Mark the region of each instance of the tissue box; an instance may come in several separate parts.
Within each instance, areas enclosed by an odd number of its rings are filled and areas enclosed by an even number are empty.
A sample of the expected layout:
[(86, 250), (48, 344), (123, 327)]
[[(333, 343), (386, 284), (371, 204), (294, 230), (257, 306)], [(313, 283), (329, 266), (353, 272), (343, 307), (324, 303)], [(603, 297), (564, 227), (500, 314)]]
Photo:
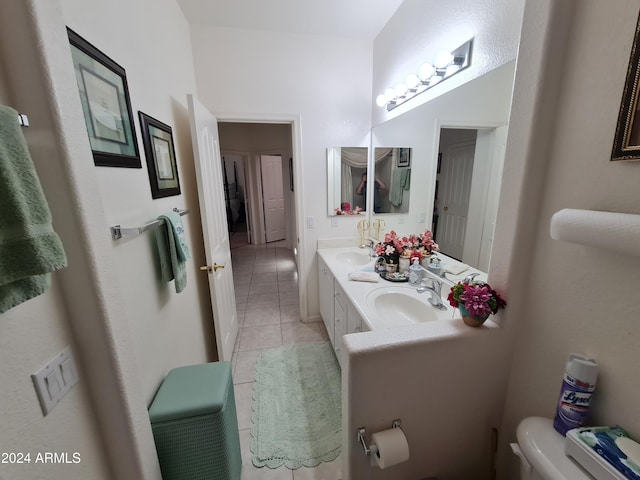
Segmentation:
[(631, 461), (616, 445), (616, 438), (627, 437), (626, 431), (619, 427), (584, 427), (571, 430), (567, 433), (565, 444), (565, 452), (567, 456), (571, 457), (597, 480), (640, 480), (640, 467)]

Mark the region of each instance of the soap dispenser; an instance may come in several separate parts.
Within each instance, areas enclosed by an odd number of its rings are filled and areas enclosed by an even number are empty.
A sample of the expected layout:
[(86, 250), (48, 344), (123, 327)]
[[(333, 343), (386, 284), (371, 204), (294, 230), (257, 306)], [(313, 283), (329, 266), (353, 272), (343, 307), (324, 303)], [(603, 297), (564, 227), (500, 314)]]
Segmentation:
[(436, 256), (435, 255), (430, 258), (430, 262), (427, 267), (431, 272), (438, 276), (442, 276), (442, 267), (440, 259)]
[(423, 267), (419, 263), (419, 258), (415, 257), (412, 260), (412, 264), (409, 268), (409, 278), (408, 280), (410, 285), (417, 287), (421, 285), (422, 278), (423, 272)]

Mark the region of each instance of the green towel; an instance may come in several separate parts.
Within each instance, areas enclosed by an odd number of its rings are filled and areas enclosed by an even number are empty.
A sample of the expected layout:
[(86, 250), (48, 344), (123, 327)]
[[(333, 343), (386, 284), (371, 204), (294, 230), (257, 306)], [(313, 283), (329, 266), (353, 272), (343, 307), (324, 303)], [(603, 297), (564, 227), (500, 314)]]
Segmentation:
[(400, 183), (401, 185), (403, 190), (408, 190), (410, 189), (411, 169), (412, 168), (405, 168), (402, 170)]
[(20, 304), (45, 292), (50, 284), (50, 272), (67, 266), (67, 259), (61, 242), (57, 234), (53, 231), (51, 214), (32, 161), (22, 132), (18, 122), (18, 113), (10, 107), (0, 106), (0, 314)]
[(163, 220), (160, 226), (156, 231), (156, 237), (162, 280), (167, 283), (175, 279), (175, 289), (177, 293), (182, 292), (186, 286), (187, 282), (185, 262), (191, 255), (185, 240), (184, 234), (184, 230), (180, 216), (176, 213), (172, 212), (167, 214), (159, 216), (158, 219)]

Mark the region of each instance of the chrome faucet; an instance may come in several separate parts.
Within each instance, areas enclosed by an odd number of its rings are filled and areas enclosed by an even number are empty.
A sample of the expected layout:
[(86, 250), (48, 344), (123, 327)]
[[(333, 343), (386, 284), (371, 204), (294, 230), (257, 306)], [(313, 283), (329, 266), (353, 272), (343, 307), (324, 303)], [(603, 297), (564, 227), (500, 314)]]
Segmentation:
[(377, 257), (378, 256), (374, 249), (374, 241), (372, 240), (368, 240), (364, 243), (358, 247), (361, 248), (368, 248), (369, 250), (369, 256), (373, 258)]
[(415, 290), (420, 294), (429, 291), (431, 295), (428, 301), (431, 305), (440, 310), (447, 310), (442, 300), (441, 295), (442, 282), (436, 279), (431, 278), (427, 278), (422, 280), (422, 284)]
[(471, 273), (464, 278), (463, 283), (471, 283), (473, 282), (475, 277), (479, 275), (479, 273)]

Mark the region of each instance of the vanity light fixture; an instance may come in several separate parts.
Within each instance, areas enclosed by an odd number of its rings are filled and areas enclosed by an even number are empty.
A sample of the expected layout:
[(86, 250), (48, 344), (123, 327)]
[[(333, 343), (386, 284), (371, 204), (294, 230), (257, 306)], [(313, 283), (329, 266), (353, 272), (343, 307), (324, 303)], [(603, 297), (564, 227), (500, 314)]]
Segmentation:
[(470, 66), (473, 38), (451, 52), (447, 51), (441, 51), (437, 53), (432, 63), (425, 63), (421, 65), (416, 73), (411, 73), (407, 76), (405, 81), (400, 83), (394, 88), (387, 88), (384, 93), (377, 96), (376, 100), (376, 104), (380, 107), (386, 106), (389, 111), (416, 95), (425, 91), (444, 80), (454, 75), (460, 71)]

